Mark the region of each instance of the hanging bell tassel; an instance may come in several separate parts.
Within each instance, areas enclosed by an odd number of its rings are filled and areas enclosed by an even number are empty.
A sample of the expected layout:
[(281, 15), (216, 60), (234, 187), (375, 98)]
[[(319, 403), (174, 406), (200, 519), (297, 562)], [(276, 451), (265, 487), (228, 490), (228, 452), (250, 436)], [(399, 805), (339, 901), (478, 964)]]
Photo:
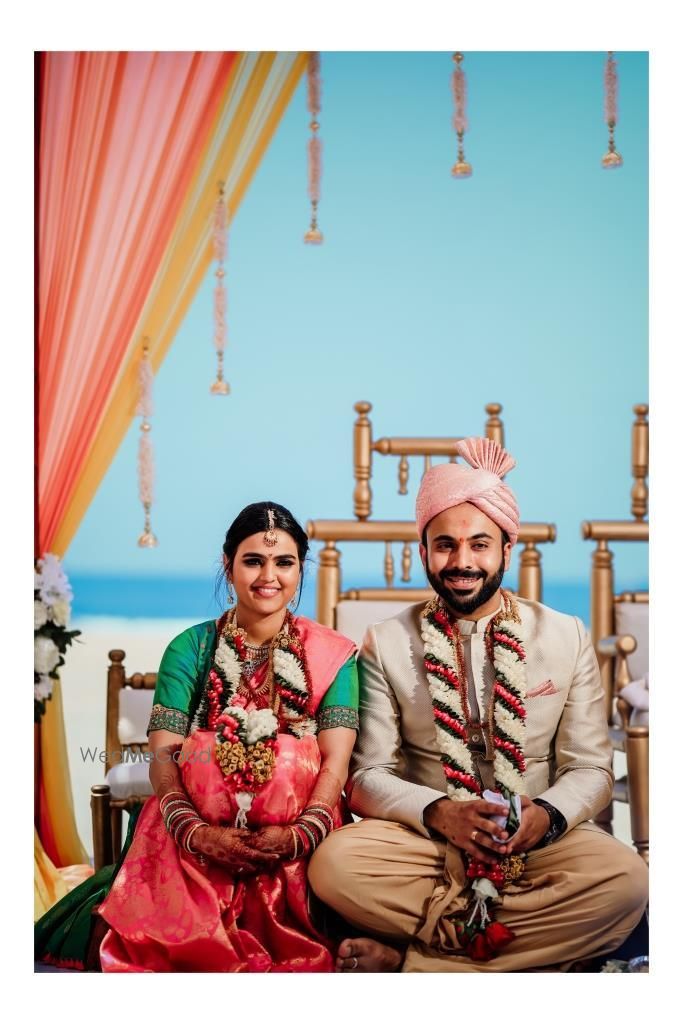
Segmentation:
[(605, 98), (604, 105), (605, 120), (607, 124), (609, 133), (608, 140), (608, 149), (601, 162), (604, 169), (615, 169), (623, 165), (623, 159), (616, 149), (614, 133), (617, 122), (617, 100), (618, 80), (616, 62), (612, 51), (608, 51), (604, 75)]
[(225, 395), (230, 394), (230, 386), (224, 378), (224, 354), (227, 332), (226, 321), (227, 299), (224, 281), (225, 277), (224, 263), (226, 259), (228, 214), (224, 198), (224, 187), (222, 181), (219, 185), (219, 195), (214, 212), (213, 235), (213, 254), (216, 261), (214, 296), (214, 342), (217, 358), (217, 369), (216, 378), (210, 387), (210, 394)]
[(456, 52), (453, 57), (456, 66), (452, 76), (452, 86), (455, 108), (453, 119), (453, 124), (458, 140), (458, 149), (457, 160), (451, 171), (453, 177), (460, 178), (466, 178), (472, 175), (472, 165), (466, 161), (464, 150), (464, 135), (468, 128), (466, 113), (466, 101), (467, 97), (465, 73), (461, 65), (465, 56), (460, 52)]
[(151, 427), (149, 419), (153, 413), (152, 391), (153, 379), (153, 372), (149, 357), (149, 345), (145, 344), (138, 372), (139, 390), (139, 399), (135, 414), (142, 417), (138, 453), (138, 469), (139, 497), (144, 509), (144, 529), (138, 540), (138, 546), (147, 548), (156, 547), (158, 542), (151, 528), (151, 509), (153, 502), (153, 448), (150, 435)]
[(318, 226), (317, 214), (320, 197), (321, 165), (322, 161), (322, 143), (317, 134), (320, 127), (318, 119), (321, 107), (320, 53), (314, 52), (309, 55), (308, 64), (308, 109), (311, 115), (310, 129), (313, 134), (308, 143), (308, 193), (311, 203), (312, 210), (310, 227), (304, 236), (304, 242), (311, 244), (322, 244), (323, 236)]

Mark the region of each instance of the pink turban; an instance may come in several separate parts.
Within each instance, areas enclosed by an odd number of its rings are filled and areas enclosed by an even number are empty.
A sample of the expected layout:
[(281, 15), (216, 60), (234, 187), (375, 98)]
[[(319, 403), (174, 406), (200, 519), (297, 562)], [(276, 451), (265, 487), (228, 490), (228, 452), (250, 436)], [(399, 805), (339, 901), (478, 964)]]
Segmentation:
[(508, 534), (512, 545), (516, 543), (519, 531), (519, 510), (514, 494), (500, 478), (517, 464), (514, 459), (494, 440), (479, 437), (471, 437), (457, 442), (456, 451), (468, 462), (468, 466), (455, 463), (439, 464), (429, 469), (423, 477), (416, 501), (416, 517), (418, 533), (421, 538), (424, 529), (433, 518), (446, 509), (468, 502), (474, 505)]

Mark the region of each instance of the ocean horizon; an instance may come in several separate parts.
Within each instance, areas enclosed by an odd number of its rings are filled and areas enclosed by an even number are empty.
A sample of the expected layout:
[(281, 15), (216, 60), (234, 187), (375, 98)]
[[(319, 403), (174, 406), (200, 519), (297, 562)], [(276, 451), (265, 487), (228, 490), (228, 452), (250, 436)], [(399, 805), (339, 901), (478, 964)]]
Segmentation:
[[(71, 573), (70, 580), (74, 594), (72, 612), (73, 622), (86, 618), (118, 618), (148, 620), (178, 619), (196, 622), (219, 616), (225, 607), (223, 595), (216, 596), (214, 580), (206, 577), (182, 576), (144, 576)], [(588, 625), (590, 620), (590, 589), (588, 580), (544, 580), (543, 603), (559, 611), (578, 616)], [(310, 576), (305, 583), (297, 613), (313, 618), (315, 614), (316, 580)], [(361, 587), (383, 586), (383, 580), (375, 575), (361, 579), (354, 575), (354, 585)], [(647, 589), (647, 581), (624, 581), (620, 589)], [(513, 590), (516, 586), (516, 580), (513, 575), (507, 582)]]

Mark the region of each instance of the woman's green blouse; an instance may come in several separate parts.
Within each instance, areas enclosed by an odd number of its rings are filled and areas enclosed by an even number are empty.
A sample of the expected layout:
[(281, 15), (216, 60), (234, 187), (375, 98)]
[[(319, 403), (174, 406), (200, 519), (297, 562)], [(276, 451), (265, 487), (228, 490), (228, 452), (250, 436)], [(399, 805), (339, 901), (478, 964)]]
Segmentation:
[[(154, 696), (154, 703), (147, 733), (161, 729), (187, 736), (199, 702), (212, 661), (217, 640), (215, 620), (210, 620), (191, 627), (180, 634), (168, 645), (161, 661)], [(358, 729), (359, 682), (355, 657), (351, 656), (343, 665), (320, 703), (317, 714), (318, 731), (338, 727)]]

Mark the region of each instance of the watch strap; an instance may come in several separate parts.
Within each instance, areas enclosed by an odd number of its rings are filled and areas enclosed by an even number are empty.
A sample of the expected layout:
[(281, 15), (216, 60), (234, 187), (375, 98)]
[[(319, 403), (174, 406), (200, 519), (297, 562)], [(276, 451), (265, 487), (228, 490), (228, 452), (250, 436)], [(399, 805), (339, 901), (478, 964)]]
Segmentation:
[(536, 845), (536, 848), (541, 848), (551, 844), (562, 836), (567, 831), (567, 822), (564, 816), (555, 806), (541, 798), (535, 798), (532, 802), (543, 808), (547, 811), (550, 818), (550, 824), (546, 833)]

